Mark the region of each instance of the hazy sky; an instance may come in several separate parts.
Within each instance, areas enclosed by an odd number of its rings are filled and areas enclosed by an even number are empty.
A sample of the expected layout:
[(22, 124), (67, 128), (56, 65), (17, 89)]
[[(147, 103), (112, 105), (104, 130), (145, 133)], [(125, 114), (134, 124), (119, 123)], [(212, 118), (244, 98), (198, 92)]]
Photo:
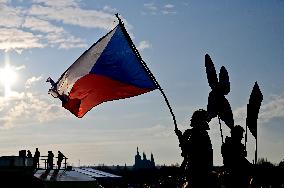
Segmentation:
[[(33, 153), (37, 146), (43, 155), (47, 155), (47, 150), (60, 150), (68, 157), (71, 164), (78, 165), (79, 159), (81, 164), (133, 165), (137, 145), (149, 158), (152, 151), (158, 164), (168, 164), (181, 163), (180, 151), (171, 116), (159, 91), (155, 91), (130, 99), (104, 103), (93, 109), (80, 120), (62, 107), (60, 101), (47, 94), (50, 85), (44, 81), (50, 76), (55, 80), (89, 47), (118, 23), (114, 14), (120, 13), (136, 46), (140, 51), (141, 55), (165, 91), (176, 115), (179, 128), (183, 130), (189, 127), (190, 118), (194, 110), (206, 107), (209, 90), (204, 65), (204, 54), (209, 53), (218, 72), (223, 64), (230, 74), (231, 91), (227, 98), (230, 102), (234, 113), (235, 123), (244, 126), (246, 115), (246, 107), (254, 82), (258, 82), (264, 98), (260, 112), (258, 135), (259, 141), (259, 157), (264, 157), (275, 163), (279, 163), (284, 157), (284, 125), (284, 61), (284, 0), (222, 1), (189, 1), (185, 0), (175, 1), (168, 0), (138, 1), (128, 0), (122, 1), (96, 0), (92, 1), (74, 0), (32, 0), (28, 1), (16, 0), (0, 0), (0, 69), (9, 65), (15, 76), (4, 76), (7, 71), (1, 72), (0, 95), (0, 155), (17, 155), (19, 149), (30, 149)], [(216, 119), (210, 123), (210, 136), (213, 144), (215, 165), (223, 164), (220, 152), (221, 142), (219, 128)], [(248, 159), (252, 162), (255, 139), (248, 132)], [(224, 125), (224, 135), (229, 136), (228, 128)]]

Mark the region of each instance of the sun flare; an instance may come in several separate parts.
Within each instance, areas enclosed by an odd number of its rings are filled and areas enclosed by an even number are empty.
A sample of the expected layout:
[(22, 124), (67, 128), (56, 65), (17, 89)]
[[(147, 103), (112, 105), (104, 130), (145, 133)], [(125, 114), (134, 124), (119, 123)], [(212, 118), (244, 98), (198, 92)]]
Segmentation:
[(4, 68), (0, 68), (0, 81), (3, 86), (4, 86), (5, 92), (5, 97), (7, 97), (11, 96), (12, 90), (11, 92), (11, 87), (15, 82), (17, 79), (17, 75), (15, 71), (14, 71), (12, 67), (9, 66), (9, 64), (5, 64), (7, 65)]

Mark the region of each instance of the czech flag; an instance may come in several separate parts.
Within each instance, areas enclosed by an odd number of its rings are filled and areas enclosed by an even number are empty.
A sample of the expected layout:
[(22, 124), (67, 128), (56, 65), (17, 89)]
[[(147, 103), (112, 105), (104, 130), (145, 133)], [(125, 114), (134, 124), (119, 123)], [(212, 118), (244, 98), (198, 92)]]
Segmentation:
[(51, 83), (53, 87), (48, 91), (52, 96), (62, 100), (62, 106), (67, 109), (80, 119), (82, 117), (95, 106), (107, 101), (122, 99), (135, 96), (154, 90), (158, 88), (155, 79), (140, 56), (137, 50), (131, 40), (121, 20), (119, 18), (119, 24), (112, 30), (94, 44), (77, 59), (62, 75), (56, 83), (49, 78), (47, 81)]

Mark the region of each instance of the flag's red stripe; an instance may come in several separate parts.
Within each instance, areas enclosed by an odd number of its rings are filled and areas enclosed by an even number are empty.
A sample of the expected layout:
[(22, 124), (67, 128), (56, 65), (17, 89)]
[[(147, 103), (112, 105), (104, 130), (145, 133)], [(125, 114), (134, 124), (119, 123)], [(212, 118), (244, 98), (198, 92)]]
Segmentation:
[(93, 107), (103, 102), (108, 101), (126, 98), (139, 95), (153, 90), (154, 89), (141, 88), (123, 83), (109, 78), (108, 77), (94, 74), (89, 74), (76, 81), (69, 95), (69, 101), (63, 105), (67, 109), (71, 112), (78, 117), (81, 117)]

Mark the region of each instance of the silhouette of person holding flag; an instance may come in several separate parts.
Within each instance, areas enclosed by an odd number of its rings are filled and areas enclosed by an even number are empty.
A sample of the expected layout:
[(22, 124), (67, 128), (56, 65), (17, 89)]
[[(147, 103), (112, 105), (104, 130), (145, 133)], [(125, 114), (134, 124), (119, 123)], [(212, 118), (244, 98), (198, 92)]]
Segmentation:
[(209, 178), (213, 165), (213, 153), (211, 141), (209, 136), (207, 130), (209, 130), (208, 119), (207, 111), (201, 109), (194, 112), (192, 116), (190, 125), (192, 128), (187, 130), (182, 134), (181, 130), (176, 129), (175, 132), (179, 139), (180, 145), (182, 151), (181, 155), (184, 159), (183, 163), (182, 163), (181, 167), (184, 171), (184, 175), (188, 184), (188, 187), (192, 188), (201, 187), (203, 188), (210, 187)]

